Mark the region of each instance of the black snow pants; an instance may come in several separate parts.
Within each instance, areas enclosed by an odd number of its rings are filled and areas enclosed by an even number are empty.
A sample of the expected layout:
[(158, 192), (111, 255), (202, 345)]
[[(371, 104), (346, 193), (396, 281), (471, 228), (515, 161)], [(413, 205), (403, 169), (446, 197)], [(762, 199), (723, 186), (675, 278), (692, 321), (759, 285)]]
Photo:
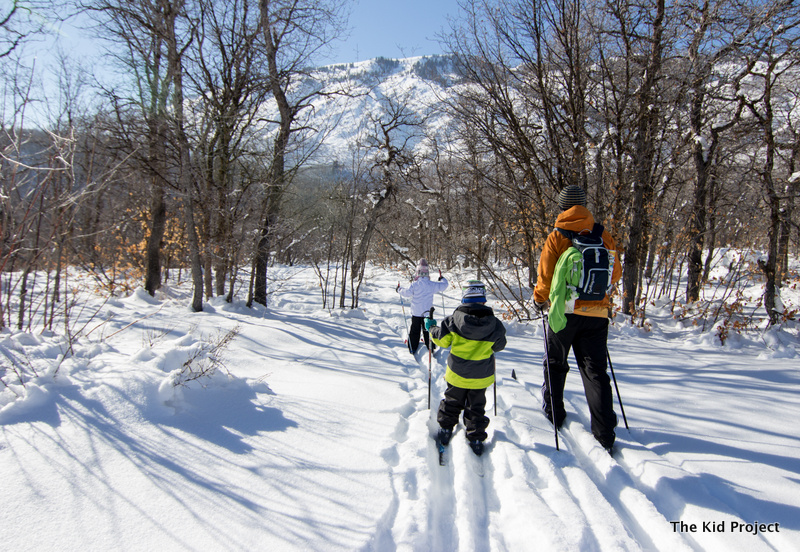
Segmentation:
[(440, 403), (437, 415), (437, 421), (442, 428), (451, 429), (457, 424), (462, 411), (467, 439), (471, 441), (485, 441), (487, 437), (486, 429), (489, 424), (489, 418), (485, 416), (486, 396), (485, 389), (466, 389), (454, 386), (448, 383), (443, 399)]
[(425, 344), (432, 352), (429, 334), (424, 328), (424, 323), (425, 317), (413, 316), (411, 318), (411, 326), (409, 330), (408, 341), (408, 346), (411, 353), (415, 353), (419, 347), (420, 339), (420, 334), (421, 332)]
[[(607, 372), (607, 351), (608, 319), (604, 318), (567, 314), (567, 326), (556, 334), (548, 327), (547, 339), (550, 374), (552, 378), (552, 387), (549, 382), (547, 361), (544, 364), (544, 382), (542, 390), (543, 408), (547, 416), (557, 427), (561, 425), (566, 415), (563, 398), (566, 377), (569, 370), (568, 354), (571, 347), (580, 372), (591, 417), (591, 429), (593, 434), (603, 447), (609, 448), (614, 442), (617, 419), (613, 409), (613, 396), (609, 376)], [(555, 413), (551, 412), (551, 393)]]

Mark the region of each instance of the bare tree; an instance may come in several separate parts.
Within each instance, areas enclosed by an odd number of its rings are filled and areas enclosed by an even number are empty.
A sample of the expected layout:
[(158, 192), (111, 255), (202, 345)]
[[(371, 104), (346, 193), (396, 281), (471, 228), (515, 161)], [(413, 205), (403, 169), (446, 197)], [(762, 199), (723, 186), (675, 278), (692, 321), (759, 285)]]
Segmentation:
[(632, 314), (638, 297), (638, 281), (643, 252), (641, 248), (646, 220), (646, 205), (652, 196), (653, 184), (653, 164), (656, 146), (655, 141), (658, 131), (658, 84), (662, 77), (666, 9), (664, 0), (656, 0), (652, 19), (647, 22), (650, 32), (642, 69), (642, 81), (636, 98), (637, 112), (637, 127), (634, 152), (634, 167), (632, 202), (631, 204), (632, 214), (628, 228), (628, 241), (625, 251), (625, 263), (623, 271), (623, 313)]
[(291, 179), (291, 171), (287, 168), (290, 140), (303, 129), (298, 123), (301, 113), (310, 107), (312, 99), (329, 92), (321, 88), (298, 90), (298, 80), (306, 74), (309, 63), (335, 38), (341, 33), (344, 19), (344, 0), (259, 0), (262, 31), (264, 35), (266, 61), (271, 92), (277, 108), (277, 118), (272, 122), (276, 126), (263, 213), (254, 260), (254, 288), (247, 304), (254, 302), (266, 305), (267, 297), (267, 269), (269, 258), (271, 233), (276, 226), (284, 192)]
[[(464, 78), (464, 85), (455, 88), (449, 111), (459, 121), (464, 132), (460, 138), (471, 149), (461, 157), (477, 177), (498, 196), (498, 201), (488, 200), (495, 211), (491, 220), (520, 236), (521, 247), (514, 244), (508, 252), (526, 264), (530, 287), (536, 280), (534, 251), (539, 249), (553, 222), (547, 211), (559, 191), (566, 185), (576, 184), (585, 188), (590, 184), (587, 157), (592, 136), (588, 108), (590, 54), (593, 48), (581, 2), (534, 2), (519, 0), (503, 3), (502, 10), (488, 0), (467, 0), (461, 5), (466, 15), (463, 25), (455, 27), (445, 40), (456, 61), (456, 72)], [(501, 239), (505, 246), (518, 240)], [(476, 250), (482, 260), (486, 255)]]
[[(131, 158), (139, 162), (149, 184), (149, 232), (147, 237), (145, 267), (145, 288), (152, 296), (161, 284), (162, 256), (161, 251), (168, 215), (166, 196), (170, 181), (168, 165), (168, 104), (172, 88), (168, 78), (163, 13), (158, 3), (146, 2), (136, 5), (106, 0), (98, 0), (87, 6), (99, 20), (101, 33), (113, 43), (113, 48), (121, 44), (120, 51), (112, 50), (113, 55), (128, 74), (133, 85), (129, 97), (121, 96), (120, 92), (111, 90), (106, 93), (117, 113), (117, 123), (114, 131), (127, 146)], [(125, 112), (132, 106), (134, 110), (133, 116), (145, 122), (142, 129), (130, 124)]]
[(39, 35), (45, 31), (46, 19), (55, 17), (52, 11), (52, 3), (40, 0), (12, 0), (9, 5), (5, 2), (0, 13), (0, 60), (8, 57), (26, 41)]
[(419, 164), (412, 151), (412, 145), (419, 137), (414, 130), (425, 123), (406, 107), (406, 102), (401, 98), (384, 97), (381, 102), (383, 113), (367, 116), (371, 128), (367, 137), (367, 158), (370, 164), (365, 175), (366, 190), (358, 198), (365, 203), (364, 210), (366, 214), (363, 227), (353, 258), (351, 274), (352, 300), (351, 308), (357, 307), (360, 286), (363, 280), (365, 267), (372, 238), (380, 219), (386, 215), (394, 203), (399, 189), (419, 179)]
[(167, 52), (168, 76), (173, 87), (172, 102), (174, 124), (173, 131), (176, 138), (178, 151), (178, 173), (180, 188), (184, 195), (184, 217), (188, 238), (192, 277), (194, 288), (192, 307), (195, 312), (203, 311), (203, 277), (199, 243), (197, 235), (193, 201), (194, 180), (190, 158), (190, 145), (186, 130), (184, 111), (184, 53), (194, 37), (196, 23), (189, 20), (188, 27), (180, 30), (178, 23), (180, 17), (185, 16), (183, 0), (170, 1), (161, 0), (164, 18), (165, 40)]
[(204, 0), (199, 3), (201, 10), (198, 38), (192, 51), (194, 69), (189, 72), (196, 99), (195, 117), (200, 123), (195, 131), (197, 146), (201, 193), (206, 200), (199, 203), (203, 231), (206, 296), (212, 295), (212, 267), (215, 275), (217, 296), (224, 294), (227, 274), (234, 275), (243, 241), (238, 237), (237, 222), (243, 220), (254, 211), (249, 191), (254, 185), (254, 175), (245, 166), (248, 160), (260, 153), (257, 112), (267, 100), (270, 89), (264, 61), (263, 35), (257, 1), (253, 0), (240, 0), (229, 4)]
[(788, 200), (783, 191), (789, 186), (789, 176), (780, 158), (781, 142), (784, 138), (783, 123), (786, 115), (781, 113), (784, 95), (780, 90), (789, 84), (784, 84), (784, 78), (796, 76), (798, 63), (796, 49), (800, 36), (800, 12), (795, 6), (787, 5), (776, 6), (775, 20), (765, 27), (750, 53), (753, 69), (751, 73), (754, 82), (747, 101), (747, 107), (761, 135), (761, 167), (759, 173), (765, 202), (767, 206), (767, 257), (758, 261), (766, 280), (763, 301), (770, 324), (778, 323), (780, 316), (777, 300), (781, 283), (779, 242)]
[[(147, 123), (148, 155), (152, 177), (153, 198), (151, 206), (152, 223), (148, 246), (148, 291), (154, 292), (160, 281), (160, 261), (158, 252), (165, 225), (164, 183), (175, 178), (174, 185), (183, 196), (183, 208), (194, 287), (192, 307), (195, 311), (202, 311), (203, 275), (194, 212), (194, 178), (192, 171), (189, 140), (186, 128), (184, 100), (185, 52), (196, 36), (197, 15), (192, 13), (194, 6), (184, 0), (151, 0), (133, 3), (117, 0), (96, 0), (87, 2), (85, 7), (99, 16), (101, 20), (112, 24), (111, 31), (122, 40), (127, 53), (124, 59), (126, 65), (132, 69), (135, 86), (141, 86), (138, 95)], [(167, 166), (165, 153), (168, 139), (173, 140), (175, 149), (174, 172)], [(170, 117), (167, 111), (167, 104), (171, 107)]]
[[(741, 63), (740, 51), (742, 46), (755, 38), (765, 23), (761, 3), (752, 6), (727, 0), (707, 1), (699, 5), (691, 3), (683, 7), (681, 20), (685, 22), (690, 39), (686, 57), (686, 66), (691, 146), (695, 172), (693, 203), (689, 225), (690, 245), (687, 257), (687, 282), (686, 297), (689, 302), (698, 301), (704, 264), (702, 256), (709, 228), (706, 219), (707, 213), (714, 211), (716, 207), (711, 201), (719, 158), (718, 153), (724, 133), (734, 128), (739, 120), (744, 104), (740, 91), (742, 79), (750, 72), (752, 63)], [(727, 17), (734, 3), (741, 12), (740, 17), (732, 20)]]

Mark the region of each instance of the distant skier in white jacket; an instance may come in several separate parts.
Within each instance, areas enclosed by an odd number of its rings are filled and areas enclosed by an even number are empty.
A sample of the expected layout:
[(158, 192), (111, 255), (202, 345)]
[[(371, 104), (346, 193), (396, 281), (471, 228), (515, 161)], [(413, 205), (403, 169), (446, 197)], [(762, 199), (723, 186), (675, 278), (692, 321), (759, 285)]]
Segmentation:
[(421, 258), (418, 263), (413, 281), (408, 287), (402, 287), (398, 286), (397, 290), (402, 297), (411, 298), (411, 326), (409, 330), (408, 343), (409, 352), (416, 353), (419, 345), (421, 331), (426, 347), (433, 352), (428, 331), (424, 329), (424, 319), (432, 314), (434, 293), (443, 292), (449, 285), (447, 279), (441, 276), (435, 282), (430, 280), (429, 268), (426, 258)]

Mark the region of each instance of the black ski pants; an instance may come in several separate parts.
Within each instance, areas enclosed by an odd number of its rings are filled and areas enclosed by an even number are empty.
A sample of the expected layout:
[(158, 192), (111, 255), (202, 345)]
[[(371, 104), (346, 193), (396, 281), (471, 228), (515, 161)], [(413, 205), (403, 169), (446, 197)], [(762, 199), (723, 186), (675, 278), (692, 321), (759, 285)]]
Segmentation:
[(487, 437), (486, 429), (490, 420), (485, 414), (486, 398), (486, 389), (466, 389), (454, 386), (448, 383), (443, 399), (440, 403), (437, 415), (437, 421), (442, 428), (451, 429), (457, 426), (462, 410), (467, 439), (471, 441), (485, 441)]
[(408, 342), (408, 346), (411, 353), (415, 353), (419, 347), (420, 339), (420, 333), (422, 333), (423, 339), (426, 346), (431, 351), (431, 345), (429, 332), (424, 329), (424, 323), (425, 317), (413, 316), (411, 318), (411, 326), (409, 330)]
[[(555, 334), (548, 325), (547, 340), (548, 357), (544, 363), (543, 408), (548, 417), (559, 427), (566, 416), (563, 398), (566, 377), (569, 370), (568, 354), (571, 347), (580, 372), (591, 417), (591, 430), (596, 439), (605, 447), (609, 447), (614, 443), (617, 418), (613, 408), (613, 396), (609, 376), (607, 372), (607, 353), (608, 319), (604, 318), (567, 314), (567, 323), (565, 328)], [(551, 412), (551, 394), (555, 411)]]

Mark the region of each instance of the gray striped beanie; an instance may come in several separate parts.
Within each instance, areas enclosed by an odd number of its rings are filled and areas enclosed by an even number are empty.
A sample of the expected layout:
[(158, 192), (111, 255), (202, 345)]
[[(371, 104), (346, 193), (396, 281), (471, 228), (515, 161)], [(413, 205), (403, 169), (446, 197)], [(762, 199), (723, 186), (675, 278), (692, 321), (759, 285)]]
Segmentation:
[(558, 204), (561, 210), (564, 211), (576, 205), (585, 206), (586, 204), (586, 194), (582, 187), (575, 185), (570, 185), (562, 189), (558, 198)]

